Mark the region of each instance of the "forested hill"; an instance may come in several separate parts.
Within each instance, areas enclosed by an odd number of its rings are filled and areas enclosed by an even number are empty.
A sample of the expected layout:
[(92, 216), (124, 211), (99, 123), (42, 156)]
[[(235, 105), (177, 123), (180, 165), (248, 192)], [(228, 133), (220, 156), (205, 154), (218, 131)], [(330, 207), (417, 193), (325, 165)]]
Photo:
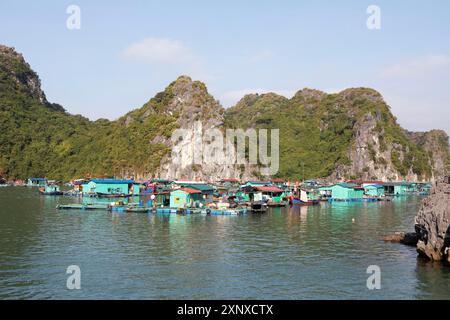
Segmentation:
[[(209, 178), (226, 177), (249, 178), (258, 177), (257, 171), (250, 167), (196, 166), (180, 168), (170, 161), (170, 152), (174, 147), (169, 137), (176, 128), (191, 128), (196, 121), (201, 121), (204, 127), (280, 128), (280, 170), (276, 177), (291, 179), (326, 177), (332, 179), (355, 178), (427, 180), (443, 173), (449, 162), (448, 136), (442, 131), (438, 130), (422, 133), (408, 132), (401, 128), (380, 94), (372, 89), (362, 88), (347, 89), (338, 94), (327, 94), (316, 90), (306, 89), (299, 91), (291, 100), (275, 94), (247, 95), (234, 107), (225, 109), (209, 94), (205, 85), (186, 76), (181, 76), (141, 107), (114, 121), (103, 120), (91, 121), (81, 116), (68, 114), (62, 106), (48, 102), (41, 88), (39, 77), (13, 48), (0, 46), (0, 175), (13, 179), (40, 176), (63, 180), (80, 177), (95, 176), (131, 176), (143, 178), (156, 175), (171, 178), (204, 176)], [(184, 141), (191, 145), (195, 141)]]

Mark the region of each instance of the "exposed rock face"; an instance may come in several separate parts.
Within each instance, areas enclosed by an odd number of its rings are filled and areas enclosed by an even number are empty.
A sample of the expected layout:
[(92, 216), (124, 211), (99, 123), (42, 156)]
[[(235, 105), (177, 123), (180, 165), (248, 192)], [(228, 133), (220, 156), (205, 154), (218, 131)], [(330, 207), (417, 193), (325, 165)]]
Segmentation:
[[(184, 76), (180, 76), (173, 84), (171, 88), (172, 98), (164, 112), (177, 115), (177, 123), (180, 131), (186, 132), (180, 138), (174, 141), (170, 138), (160, 136), (156, 137), (158, 143), (163, 143), (171, 148), (171, 153), (163, 158), (156, 175), (162, 178), (172, 179), (177, 178), (213, 180), (218, 180), (224, 177), (231, 178), (250, 179), (254, 177), (249, 166), (240, 167), (234, 164), (219, 164), (213, 161), (209, 161), (204, 156), (211, 140), (206, 132), (213, 129), (223, 131), (224, 110), (216, 100), (208, 93), (205, 85), (198, 81), (192, 81), (191, 77)], [(229, 149), (235, 149), (231, 145)]]
[(417, 249), (420, 254), (432, 260), (450, 262), (448, 250), (450, 246), (450, 185), (447, 179), (447, 183), (443, 181), (437, 182), (430, 191), (430, 195), (422, 201), (422, 205), (415, 219), (415, 227), (418, 238)]
[(25, 91), (34, 98), (40, 101), (41, 104), (49, 105), (49, 104), (44, 93), (41, 89), (41, 85), (40, 80), (38, 76), (31, 68), (20, 53), (16, 52), (14, 48), (7, 47), (0, 44), (0, 67), (8, 71), (9, 76), (11, 77), (18, 87)]
[(433, 175), (432, 180), (442, 176), (446, 173), (446, 171), (450, 157), (450, 149), (448, 144), (449, 138), (446, 132), (442, 130), (433, 130), (426, 132), (407, 132), (410, 139), (419, 146), (423, 148), (428, 154), (433, 155), (430, 158), (429, 164), (433, 169), (432, 173)]

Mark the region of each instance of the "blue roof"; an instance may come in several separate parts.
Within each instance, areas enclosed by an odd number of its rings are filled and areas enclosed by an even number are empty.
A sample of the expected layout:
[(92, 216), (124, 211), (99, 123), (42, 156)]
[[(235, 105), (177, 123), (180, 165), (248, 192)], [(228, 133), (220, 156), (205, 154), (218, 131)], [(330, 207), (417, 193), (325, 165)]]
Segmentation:
[(29, 180), (42, 181), (47, 181), (47, 179), (45, 178), (29, 178)]
[(90, 181), (99, 184), (128, 184), (132, 183), (135, 184), (139, 184), (133, 180), (127, 180), (109, 179), (94, 179)]

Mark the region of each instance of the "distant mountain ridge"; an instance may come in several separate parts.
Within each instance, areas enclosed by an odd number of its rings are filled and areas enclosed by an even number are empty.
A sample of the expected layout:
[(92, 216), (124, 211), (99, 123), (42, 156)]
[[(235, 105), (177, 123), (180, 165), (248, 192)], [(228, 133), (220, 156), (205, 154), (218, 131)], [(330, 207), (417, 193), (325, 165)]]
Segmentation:
[(332, 180), (350, 179), (429, 180), (443, 174), (450, 164), (448, 135), (440, 129), (418, 134), (401, 128), (380, 94), (373, 89), (363, 88), (348, 89), (334, 95), (311, 89), (300, 90), (290, 100), (274, 93), (246, 95), (234, 106), (226, 110), (209, 94), (205, 85), (186, 76), (180, 77), (138, 109), (132, 111), (114, 121), (104, 120), (90, 121), (84, 117), (67, 113), (62, 106), (48, 102), (41, 88), (39, 77), (13, 48), (0, 45), (0, 174), (12, 178), (25, 178), (31, 176), (45, 176), (56, 179), (68, 179), (85, 176), (108, 176), (146, 178), (153, 176), (172, 178), (261, 178), (257, 167), (248, 165), (234, 166), (175, 164), (171, 161), (171, 152), (183, 147), (192, 148), (196, 142), (191, 136), (174, 143), (169, 139), (176, 128), (195, 129), (195, 123), (201, 122), (203, 131), (210, 128), (280, 128), (280, 169), (276, 177), (288, 179), (325, 178)]

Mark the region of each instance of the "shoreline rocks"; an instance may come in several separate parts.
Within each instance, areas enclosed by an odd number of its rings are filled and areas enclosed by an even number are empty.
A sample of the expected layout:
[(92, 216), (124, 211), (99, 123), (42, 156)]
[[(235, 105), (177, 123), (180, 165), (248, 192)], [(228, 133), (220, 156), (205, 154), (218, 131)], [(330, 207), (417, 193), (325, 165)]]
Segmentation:
[(416, 233), (414, 232), (408, 233), (400, 232), (396, 232), (393, 234), (388, 235), (384, 237), (383, 236), (383, 240), (387, 242), (401, 243), (405, 245), (412, 246), (416, 246), (418, 241), (418, 237)]
[(432, 188), (429, 196), (422, 201), (421, 207), (415, 218), (415, 229), (418, 239), (417, 246), (417, 250), (420, 255), (434, 261), (441, 261), (450, 263), (450, 257), (449, 255), (450, 245), (450, 181), (448, 176), (437, 182)]

